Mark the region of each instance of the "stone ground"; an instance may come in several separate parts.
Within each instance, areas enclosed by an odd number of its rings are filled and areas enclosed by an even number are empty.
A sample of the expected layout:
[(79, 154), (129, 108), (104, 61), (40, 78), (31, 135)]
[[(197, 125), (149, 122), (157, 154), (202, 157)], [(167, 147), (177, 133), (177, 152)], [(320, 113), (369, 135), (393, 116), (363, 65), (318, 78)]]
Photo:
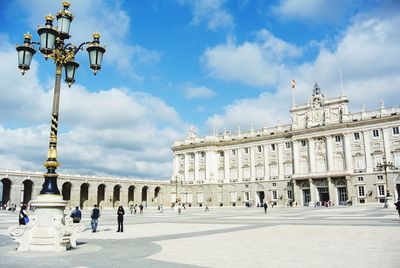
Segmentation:
[(116, 233), (117, 223), (115, 210), (103, 210), (99, 223), (99, 232), (91, 233), (90, 226), (89, 211), (83, 211), (83, 223), (88, 227), (78, 240), (78, 248), (60, 253), (23, 253), (15, 251), (17, 244), (7, 235), (7, 228), (17, 222), (17, 213), (0, 211), (0, 267), (224, 267), (288, 267), (292, 268), (303, 267), (311, 268), (316, 267), (359, 267), (400, 268), (400, 222), (395, 208), (384, 209), (380, 206), (365, 206), (306, 208), (269, 208), (266, 216), (262, 208), (212, 208), (207, 212), (200, 208), (186, 208), (179, 216), (175, 210), (165, 209), (163, 214), (151, 208), (145, 209), (144, 214), (126, 214), (123, 233)]

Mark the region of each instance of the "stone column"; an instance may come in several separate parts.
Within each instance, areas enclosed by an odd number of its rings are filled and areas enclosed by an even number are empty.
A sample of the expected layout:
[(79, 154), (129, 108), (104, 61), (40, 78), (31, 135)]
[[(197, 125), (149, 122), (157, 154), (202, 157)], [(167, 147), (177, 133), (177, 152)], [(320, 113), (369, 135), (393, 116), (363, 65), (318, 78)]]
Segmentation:
[(256, 159), (255, 152), (256, 148), (253, 146), (251, 146), (250, 149), (250, 159), (251, 175), (251, 180), (254, 181), (255, 181), (256, 175), (255, 164), (256, 166)]
[(293, 152), (292, 157), (294, 165), (294, 168), (293, 175), (296, 174), (300, 174), (299, 159), (299, 141), (297, 140), (293, 140), (292, 145), (293, 146), (292, 149)]
[(103, 207), (113, 208), (113, 191), (114, 185), (108, 184), (106, 184), (105, 191), (105, 201), (104, 199), (105, 206)]
[(366, 168), (366, 172), (372, 172), (374, 167), (373, 168), (372, 163), (370, 147), (369, 131), (365, 131), (363, 132), (364, 144), (365, 152)]
[(224, 169), (225, 176), (224, 181), (229, 181), (231, 179), (230, 176), (230, 150), (224, 150), (224, 167), (225, 171)]
[(182, 181), (187, 181), (189, 177), (189, 160), (190, 156), (187, 152), (185, 155), (184, 153), (184, 177)]
[(200, 159), (200, 154), (199, 152), (195, 152), (194, 155), (195, 158), (194, 163), (194, 181), (199, 180), (199, 173), (200, 161), (199, 157)]
[(348, 200), (351, 200), (353, 205), (355, 205), (356, 204), (357, 196), (355, 192), (355, 190), (352, 183), (351, 176), (346, 176), (346, 181)]
[(387, 160), (387, 162), (393, 162), (391, 153), (390, 152), (390, 140), (389, 136), (391, 128), (386, 128), (384, 129), (383, 130), (383, 136), (385, 152), (385, 156)]
[(293, 203), (293, 205), (294, 207), (297, 201), (298, 206), (301, 206), (303, 203), (301, 199), (302, 195), (300, 186), (298, 182), (299, 181), (293, 180), (293, 199), (294, 197)]
[(326, 136), (326, 154), (327, 156), (328, 172), (330, 171), (334, 171), (334, 165), (333, 156), (334, 152), (333, 151), (333, 147), (332, 136)]
[(353, 172), (352, 158), (351, 147), (351, 137), (349, 133), (345, 133), (347, 134), (344, 134), (344, 151), (346, 167), (346, 171), (351, 172)]
[(243, 162), (242, 164), (242, 151), (243, 149), (241, 148), (237, 150), (238, 160), (238, 181), (241, 182), (243, 181), (242, 166)]
[(329, 195), (329, 199), (333, 202), (334, 202), (335, 205), (338, 205), (338, 197), (337, 190), (335, 186), (332, 181), (331, 177), (329, 177), (327, 178), (328, 182)]
[(315, 164), (315, 147), (314, 140), (313, 138), (309, 138), (308, 140), (309, 158), (310, 171), (311, 173), (315, 173), (316, 169)]
[(97, 196), (98, 184), (97, 184), (93, 182), (87, 182), (89, 183), (88, 194), (88, 198), (87, 207), (91, 208), (92, 207), (95, 205), (93, 204), (97, 204)]
[(278, 154), (278, 178), (280, 179), (284, 179), (284, 165), (283, 148), (284, 147), (282, 142), (281, 142), (277, 144)]
[(314, 205), (317, 200), (317, 189), (312, 179), (309, 179), (310, 188), (310, 192), (311, 200), (309, 204), (309, 206), (314, 206)]
[(121, 185), (120, 192), (120, 203), (123, 207), (127, 208), (128, 204), (128, 189), (125, 185)]
[(80, 185), (76, 182), (71, 182), (71, 195), (70, 204), (72, 208), (77, 207), (75, 206), (80, 206)]
[(264, 159), (264, 177), (269, 180), (270, 179), (269, 176), (270, 178), (269, 171), (269, 160), (268, 149), (268, 145), (264, 145), (266, 146), (263, 146)]
[(21, 205), (21, 191), (22, 183), (20, 180), (16, 180), (12, 178), (11, 177), (12, 182), (10, 190), (10, 204), (16, 204), (17, 207)]

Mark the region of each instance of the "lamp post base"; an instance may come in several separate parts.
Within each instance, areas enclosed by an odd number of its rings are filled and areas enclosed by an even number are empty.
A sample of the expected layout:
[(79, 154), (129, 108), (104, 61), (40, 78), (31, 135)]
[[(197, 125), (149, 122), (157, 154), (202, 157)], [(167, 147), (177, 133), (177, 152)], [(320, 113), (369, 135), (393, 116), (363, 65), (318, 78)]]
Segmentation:
[(77, 234), (85, 229), (82, 224), (74, 224), (70, 217), (64, 218), (64, 212), (67, 202), (63, 200), (61, 195), (42, 194), (38, 196), (37, 200), (30, 202), (35, 208), (35, 215), (29, 216), (30, 220), (27, 225), (23, 225), (15, 227), (10, 227), (8, 230), (9, 234), (19, 243), (18, 251), (60, 252), (64, 251), (72, 247), (76, 246), (76, 242)]

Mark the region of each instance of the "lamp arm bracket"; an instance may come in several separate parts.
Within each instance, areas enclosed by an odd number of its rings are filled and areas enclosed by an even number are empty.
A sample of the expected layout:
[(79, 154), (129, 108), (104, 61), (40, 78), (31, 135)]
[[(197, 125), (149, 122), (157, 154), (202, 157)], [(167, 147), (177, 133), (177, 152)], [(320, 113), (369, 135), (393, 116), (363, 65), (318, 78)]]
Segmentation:
[(75, 47), (75, 50), (74, 54), (76, 55), (77, 54), (79, 50), (83, 50), (83, 46), (93, 43), (91, 42), (85, 42), (81, 43), (76, 49)]

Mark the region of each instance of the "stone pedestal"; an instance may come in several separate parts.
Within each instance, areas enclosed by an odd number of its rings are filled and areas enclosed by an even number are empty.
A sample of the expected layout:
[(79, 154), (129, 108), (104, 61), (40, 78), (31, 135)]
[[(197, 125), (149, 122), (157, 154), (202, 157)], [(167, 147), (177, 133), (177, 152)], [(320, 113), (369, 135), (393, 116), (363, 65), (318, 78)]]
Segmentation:
[(83, 225), (72, 223), (72, 219), (69, 217), (65, 218), (64, 213), (65, 208), (68, 202), (63, 200), (61, 195), (49, 194), (43, 194), (38, 196), (37, 200), (30, 202), (35, 208), (34, 215), (29, 216), (30, 220), (29, 224), (15, 227), (10, 227), (8, 230), (9, 234), (19, 243), (18, 251), (40, 251), (44, 252), (53, 251), (57, 252), (64, 251), (72, 247), (76, 246), (76, 238), (78, 233), (83, 231), (84, 229)]

